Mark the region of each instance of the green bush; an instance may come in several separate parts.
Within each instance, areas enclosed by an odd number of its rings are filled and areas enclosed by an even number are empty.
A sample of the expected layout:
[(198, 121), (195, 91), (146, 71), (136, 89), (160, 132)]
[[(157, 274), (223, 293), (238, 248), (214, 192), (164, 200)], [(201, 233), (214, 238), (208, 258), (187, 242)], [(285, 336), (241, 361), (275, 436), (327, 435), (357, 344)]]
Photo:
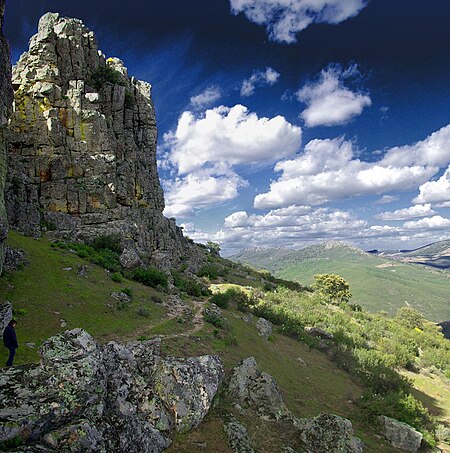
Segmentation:
[(152, 302), (159, 304), (163, 304), (164, 302), (164, 301), (161, 296), (156, 295), (152, 295), (151, 298)]
[(120, 77), (120, 73), (109, 66), (99, 66), (90, 76), (87, 81), (88, 85), (94, 88), (98, 91), (100, 91), (106, 83), (116, 84), (120, 85), (124, 85)]
[(168, 285), (168, 278), (166, 274), (162, 271), (158, 269), (150, 267), (146, 269), (141, 268), (137, 268), (133, 270), (131, 275), (132, 279), (141, 283), (147, 286), (154, 287), (154, 288), (161, 287), (166, 288)]
[(126, 287), (121, 289), (121, 292), (125, 294), (131, 299), (133, 298), (133, 292), (132, 288), (128, 287)]
[(123, 277), (121, 273), (119, 272), (113, 272), (110, 277), (112, 281), (117, 282), (119, 283), (123, 281)]
[(124, 100), (124, 107), (127, 109), (132, 109), (135, 105), (136, 104), (136, 100), (134, 94), (130, 91), (126, 90)]
[(118, 254), (122, 254), (121, 237), (119, 234), (111, 234), (107, 235), (102, 235), (98, 236), (91, 240), (89, 244), (97, 251), (104, 250), (109, 250)]
[(197, 276), (202, 277), (207, 277), (213, 280), (216, 279), (219, 275), (219, 270), (216, 266), (212, 265), (205, 265), (197, 272)]
[(209, 289), (201, 283), (189, 278), (183, 277), (177, 272), (173, 272), (174, 285), (179, 289), (187, 294), (191, 296), (198, 297), (209, 295), (210, 293)]
[(225, 319), (215, 314), (210, 312), (207, 312), (203, 314), (203, 316), (204, 320), (209, 323), (218, 328), (222, 329), (226, 329), (229, 327), (228, 324)]

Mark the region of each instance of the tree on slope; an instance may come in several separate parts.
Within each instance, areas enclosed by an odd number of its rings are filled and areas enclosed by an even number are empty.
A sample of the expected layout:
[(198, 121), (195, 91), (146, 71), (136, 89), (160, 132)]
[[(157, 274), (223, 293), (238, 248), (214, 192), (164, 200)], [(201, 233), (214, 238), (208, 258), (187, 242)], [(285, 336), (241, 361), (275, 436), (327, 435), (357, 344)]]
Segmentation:
[(342, 302), (348, 302), (352, 296), (349, 289), (350, 287), (349, 283), (341, 276), (333, 274), (318, 274), (314, 276), (314, 282), (312, 286), (315, 291), (325, 298), (328, 303), (338, 304)]

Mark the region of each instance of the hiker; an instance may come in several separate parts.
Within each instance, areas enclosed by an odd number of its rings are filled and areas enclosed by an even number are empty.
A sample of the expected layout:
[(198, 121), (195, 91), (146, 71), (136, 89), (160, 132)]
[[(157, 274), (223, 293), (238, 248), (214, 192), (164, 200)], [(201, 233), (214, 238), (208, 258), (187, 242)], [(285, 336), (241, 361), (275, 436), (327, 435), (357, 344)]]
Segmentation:
[(8, 367), (12, 366), (16, 350), (18, 348), (18, 344), (15, 329), (16, 324), (17, 326), (17, 321), (13, 319), (8, 324), (3, 333), (3, 339), (4, 345), (9, 351), (9, 357), (6, 366)]

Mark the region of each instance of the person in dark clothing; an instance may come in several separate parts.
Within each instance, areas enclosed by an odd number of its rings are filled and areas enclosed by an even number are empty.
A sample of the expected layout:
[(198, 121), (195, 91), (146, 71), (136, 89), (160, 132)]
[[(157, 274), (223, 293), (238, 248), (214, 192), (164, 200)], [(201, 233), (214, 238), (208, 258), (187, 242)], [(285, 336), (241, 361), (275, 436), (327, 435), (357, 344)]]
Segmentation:
[(6, 348), (8, 348), (10, 354), (8, 360), (6, 364), (8, 367), (12, 366), (16, 350), (18, 348), (18, 344), (15, 329), (15, 327), (17, 324), (16, 320), (12, 319), (9, 323), (5, 329), (3, 333), (3, 341)]

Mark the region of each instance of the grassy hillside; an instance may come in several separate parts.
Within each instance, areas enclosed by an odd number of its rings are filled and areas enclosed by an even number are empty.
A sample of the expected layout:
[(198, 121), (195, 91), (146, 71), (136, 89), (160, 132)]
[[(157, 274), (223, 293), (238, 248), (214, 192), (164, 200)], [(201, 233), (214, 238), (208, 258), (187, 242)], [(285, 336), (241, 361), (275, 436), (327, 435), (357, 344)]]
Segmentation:
[(232, 260), (274, 272), (277, 277), (294, 280), (306, 284), (312, 284), (314, 274), (325, 273), (339, 274), (349, 282), (353, 296), (352, 301), (371, 311), (385, 311), (393, 315), (401, 306), (412, 306), (429, 319), (437, 322), (450, 319), (450, 280), (448, 274), (438, 270), (409, 264), (371, 255), (353, 247), (340, 243), (325, 243), (308, 247), (302, 250), (283, 252), (278, 249), (274, 254), (269, 250), (248, 250), (231, 257)]
[[(11, 300), (19, 321), (17, 331), (20, 344), (16, 358), (16, 365), (38, 360), (36, 348), (48, 337), (69, 328), (83, 327), (101, 342), (116, 340), (136, 340), (163, 336), (163, 354), (179, 355), (220, 354), (228, 371), (245, 357), (254, 356), (262, 370), (272, 374), (277, 381), (288, 407), (299, 417), (315, 416), (322, 412), (331, 412), (349, 418), (355, 427), (356, 434), (364, 440), (368, 452), (397, 452), (377, 435), (376, 426), (362, 414), (359, 405), (364, 388), (348, 373), (339, 368), (329, 355), (276, 329), (268, 342), (258, 335), (254, 322), (246, 323), (234, 305), (223, 311), (228, 323), (227, 329), (218, 328), (202, 320), (201, 311), (209, 297), (191, 297), (184, 293), (180, 294), (185, 303), (192, 307), (192, 316), (181, 318), (170, 314), (161, 302), (169, 298), (168, 294), (126, 279), (116, 283), (105, 270), (78, 257), (68, 249), (53, 248), (45, 238), (36, 240), (13, 233), (9, 239), (10, 245), (24, 249), (30, 265), (0, 278), (0, 302)], [(223, 431), (223, 412), (229, 410), (219, 401), (199, 428), (175, 439), (169, 452), (185, 452), (200, 451), (206, 443), (206, 451), (229, 451)], [(430, 377), (414, 372), (410, 376), (417, 380), (417, 397), (444, 422), (450, 421), (450, 413), (446, 407), (450, 397), (450, 390), (444, 377), (438, 373)], [(231, 283), (252, 287), (261, 295), (265, 280), (253, 272), (247, 272), (231, 263), (220, 261), (229, 268), (226, 277), (210, 278), (214, 288), (229, 288)], [(257, 452), (280, 451), (284, 434), (255, 424), (253, 419), (243, 419), (253, 438), (257, 440)], [(111, 293), (128, 287), (133, 293), (133, 301), (124, 309), (111, 298)], [(6, 349), (0, 347), (0, 361), (6, 362)], [(86, 266), (87, 276), (78, 275), (79, 266)], [(28, 342), (36, 344), (35, 348), (26, 347)], [(211, 259), (211, 265), (217, 266), (218, 261)], [(61, 326), (61, 318), (68, 326)]]

